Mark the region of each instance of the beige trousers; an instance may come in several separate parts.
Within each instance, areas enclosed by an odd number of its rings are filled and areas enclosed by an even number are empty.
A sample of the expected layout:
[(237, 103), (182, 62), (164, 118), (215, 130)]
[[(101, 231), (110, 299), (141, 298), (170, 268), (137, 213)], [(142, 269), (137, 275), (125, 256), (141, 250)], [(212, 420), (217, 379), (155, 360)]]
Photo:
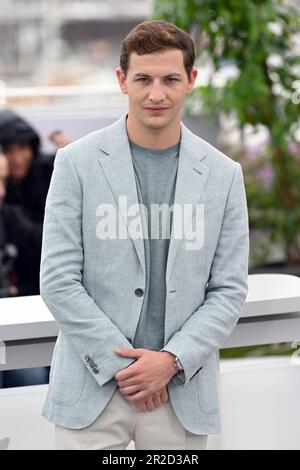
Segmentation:
[(55, 446), (57, 450), (71, 450), (75, 449), (94, 450), (125, 450), (131, 441), (134, 441), (136, 450), (167, 450), (174, 449), (185, 450), (189, 449), (196, 450), (206, 450), (207, 444), (207, 436), (192, 434), (182, 426), (175, 413), (170, 400), (153, 411), (139, 412), (133, 403), (126, 400), (117, 388), (104, 410), (92, 424), (82, 429), (70, 429), (55, 425)]

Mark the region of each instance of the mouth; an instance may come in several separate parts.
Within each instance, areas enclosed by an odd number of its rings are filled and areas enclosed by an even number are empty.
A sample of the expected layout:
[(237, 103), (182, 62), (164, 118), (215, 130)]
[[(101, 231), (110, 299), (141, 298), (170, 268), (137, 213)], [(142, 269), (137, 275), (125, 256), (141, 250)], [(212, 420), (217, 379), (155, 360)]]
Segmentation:
[(157, 114), (161, 113), (167, 110), (169, 108), (161, 108), (163, 107), (157, 108), (158, 107), (154, 108), (146, 107), (148, 108), (144, 108), (148, 111), (152, 113)]

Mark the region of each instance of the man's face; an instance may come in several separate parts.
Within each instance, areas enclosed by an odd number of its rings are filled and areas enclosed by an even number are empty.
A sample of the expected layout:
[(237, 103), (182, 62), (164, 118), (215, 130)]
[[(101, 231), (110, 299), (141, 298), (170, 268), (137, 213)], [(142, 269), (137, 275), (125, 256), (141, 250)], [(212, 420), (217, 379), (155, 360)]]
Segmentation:
[(18, 180), (22, 179), (26, 177), (32, 162), (33, 156), (32, 146), (28, 143), (23, 144), (12, 144), (5, 150), (5, 154), (8, 160), (9, 164), (10, 176), (14, 179)]
[(9, 171), (8, 167), (8, 163), (6, 157), (2, 154), (0, 154), (0, 205), (1, 205), (6, 195), (6, 182), (8, 175)]
[(162, 129), (168, 126), (176, 120), (179, 121), (186, 94), (191, 93), (197, 76), (197, 69), (194, 67), (189, 78), (184, 66), (184, 59), (182, 51), (177, 49), (174, 49), (165, 51), (142, 55), (141, 56), (134, 52), (130, 56), (128, 71), (126, 79), (120, 67), (116, 68), (116, 72), (121, 89), (124, 94), (128, 94), (129, 106), (129, 113), (144, 126), (148, 128), (158, 129)]

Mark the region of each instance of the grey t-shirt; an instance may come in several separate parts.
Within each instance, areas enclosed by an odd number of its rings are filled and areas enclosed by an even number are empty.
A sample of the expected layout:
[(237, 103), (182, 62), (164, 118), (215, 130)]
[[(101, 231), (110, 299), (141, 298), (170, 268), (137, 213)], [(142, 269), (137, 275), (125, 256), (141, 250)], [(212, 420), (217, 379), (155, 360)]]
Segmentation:
[(162, 224), (162, 217), (152, 216), (151, 208), (153, 204), (167, 204), (170, 208), (174, 202), (180, 142), (168, 148), (156, 150), (144, 148), (129, 140), (131, 150), (139, 203), (146, 206), (148, 214), (148, 239), (144, 239), (146, 271), (146, 282), (144, 298), (141, 315), (133, 343), (134, 348), (144, 348), (158, 351), (164, 347), (166, 285), (165, 281), (166, 267), (172, 222), (172, 212), (168, 211), (167, 223)]

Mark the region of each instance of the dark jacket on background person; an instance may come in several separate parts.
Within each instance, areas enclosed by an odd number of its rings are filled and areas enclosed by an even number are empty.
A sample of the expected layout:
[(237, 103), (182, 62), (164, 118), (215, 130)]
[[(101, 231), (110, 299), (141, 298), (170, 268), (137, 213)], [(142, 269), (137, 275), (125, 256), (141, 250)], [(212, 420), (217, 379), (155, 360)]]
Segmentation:
[(0, 208), (0, 250), (9, 244), (17, 248), (17, 256), (14, 262), (13, 270), (10, 274), (16, 277), (16, 284), (18, 288), (18, 295), (22, 296), (27, 295), (39, 295), (39, 269), (41, 250), (42, 224), (36, 224), (31, 221), (24, 215), (19, 207), (4, 203)]
[(43, 223), (45, 203), (53, 169), (54, 155), (45, 155), (41, 153), (40, 146), (40, 139), (37, 133), (29, 123), (9, 108), (0, 112), (0, 144), (4, 151), (12, 144), (30, 143), (33, 151), (33, 159), (27, 176), (22, 181), (16, 181), (9, 177), (7, 183), (7, 188), (6, 203), (21, 206), (25, 215), (34, 222)]

